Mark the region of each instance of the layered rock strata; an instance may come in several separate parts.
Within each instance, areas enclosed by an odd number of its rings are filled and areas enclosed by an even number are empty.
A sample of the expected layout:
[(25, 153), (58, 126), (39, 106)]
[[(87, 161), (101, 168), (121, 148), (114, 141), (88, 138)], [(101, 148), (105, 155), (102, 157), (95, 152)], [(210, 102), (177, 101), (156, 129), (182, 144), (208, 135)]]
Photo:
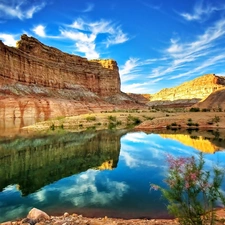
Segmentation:
[[(35, 38), (23, 34), (17, 44), (17, 48), (5, 46), (0, 40), (0, 74), (1, 78), (0, 85), (0, 119), (10, 118), (14, 119), (21, 118), (20, 122), (11, 122), (14, 123), (20, 123), (20, 125), (26, 124), (27, 118), (35, 118), (35, 120), (43, 120), (59, 116), (68, 116), (91, 112), (96, 112), (116, 109), (121, 107), (126, 108), (137, 104), (132, 98), (120, 91), (120, 80), (119, 73), (116, 61), (112, 60), (90, 60), (77, 56), (64, 53), (55, 48), (44, 45)], [(5, 126), (2, 121), (0, 121), (0, 127)]]
[(6, 46), (1, 42), (0, 45), (0, 74), (3, 79), (8, 78), (15, 82), (20, 82), (25, 83), (28, 85), (35, 84), (47, 87), (62, 89), (74, 89), (74, 85), (80, 85), (101, 96), (106, 96), (120, 93), (120, 79), (117, 64), (114, 60), (93, 60), (89, 61), (85, 58), (61, 52), (61, 51), (55, 48), (46, 46), (33, 37), (29, 37), (26, 35), (22, 35), (21, 40), (17, 42), (17, 48), (13, 48)]
[(195, 79), (191, 81), (186, 82), (176, 87), (163, 89), (159, 92), (155, 94), (151, 95), (149, 104), (147, 105), (151, 106), (155, 105), (160, 106), (164, 106), (179, 107), (181, 106), (186, 107), (191, 106), (203, 99), (207, 97), (212, 93), (215, 91), (225, 87), (225, 78), (223, 77), (218, 76), (214, 74), (208, 74), (203, 76), (202, 76)]

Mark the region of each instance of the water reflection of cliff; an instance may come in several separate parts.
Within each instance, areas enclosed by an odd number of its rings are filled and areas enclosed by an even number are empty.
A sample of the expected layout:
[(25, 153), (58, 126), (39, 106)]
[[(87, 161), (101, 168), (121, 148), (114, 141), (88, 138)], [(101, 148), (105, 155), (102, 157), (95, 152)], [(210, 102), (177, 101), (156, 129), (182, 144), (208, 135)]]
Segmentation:
[(224, 150), (225, 148), (225, 143), (224, 139), (217, 137), (218, 138), (207, 136), (194, 135), (182, 134), (160, 134), (161, 137), (176, 140), (187, 146), (193, 147), (194, 148), (202, 152), (207, 153), (213, 153), (220, 150)]
[(10, 184), (18, 184), (20, 189), (24, 195), (31, 193), (50, 183), (71, 175), (85, 171), (90, 168), (97, 168), (101, 169), (104, 164), (114, 168), (117, 166), (120, 148), (120, 139), (124, 132), (120, 131), (120, 132), (100, 131), (102, 132), (88, 133), (70, 133), (58, 135), (51, 135), (46, 137), (26, 138), (18, 138), (11, 140), (0, 139), (0, 175), (1, 179), (0, 186), (0, 190)]

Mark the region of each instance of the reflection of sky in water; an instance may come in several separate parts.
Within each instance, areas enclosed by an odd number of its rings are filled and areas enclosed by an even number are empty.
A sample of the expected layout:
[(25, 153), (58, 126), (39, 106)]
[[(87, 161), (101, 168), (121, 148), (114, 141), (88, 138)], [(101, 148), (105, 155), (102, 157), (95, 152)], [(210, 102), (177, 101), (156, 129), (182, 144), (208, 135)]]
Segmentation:
[[(166, 216), (166, 208), (159, 192), (150, 191), (149, 184), (152, 183), (163, 185), (162, 181), (166, 172), (166, 165), (164, 159), (166, 154), (169, 153), (175, 156), (186, 156), (197, 155), (198, 151), (190, 147), (185, 146), (181, 143), (177, 141), (163, 138), (156, 134), (147, 134), (141, 132), (129, 133), (122, 137), (119, 161), (116, 169), (101, 171), (90, 169), (85, 172), (65, 178), (44, 187), (38, 191), (23, 198), (18, 190), (16, 185), (11, 185), (5, 188), (3, 192), (0, 192), (0, 207), (1, 217), (0, 221), (8, 220), (12, 218), (25, 216), (32, 207), (36, 207), (50, 213), (57, 212), (61, 212), (61, 214), (66, 211), (74, 212), (78, 211), (85, 215), (85, 212), (94, 212), (90, 215), (103, 216), (136, 217), (149, 217)], [(225, 152), (218, 152), (215, 154), (205, 154), (206, 166), (209, 167), (218, 163), (223, 166), (225, 162)]]

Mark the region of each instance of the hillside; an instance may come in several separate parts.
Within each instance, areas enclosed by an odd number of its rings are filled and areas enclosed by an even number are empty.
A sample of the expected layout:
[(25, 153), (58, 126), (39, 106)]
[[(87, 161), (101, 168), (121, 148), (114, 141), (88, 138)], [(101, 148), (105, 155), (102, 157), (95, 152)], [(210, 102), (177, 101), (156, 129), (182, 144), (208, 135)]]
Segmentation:
[(199, 77), (192, 80), (184, 83), (178, 86), (171, 88), (167, 88), (163, 89), (157, 93), (152, 95), (151, 95), (149, 104), (147, 105), (151, 106), (155, 105), (165, 107), (165, 106), (174, 107), (186, 107), (191, 106), (196, 103), (205, 98), (215, 91), (225, 87), (225, 78), (223, 77), (218, 76), (214, 74), (207, 74)]
[(203, 109), (210, 109), (221, 110), (225, 110), (225, 88), (222, 88), (212, 93), (204, 99), (198, 103), (193, 106), (193, 107), (197, 107)]

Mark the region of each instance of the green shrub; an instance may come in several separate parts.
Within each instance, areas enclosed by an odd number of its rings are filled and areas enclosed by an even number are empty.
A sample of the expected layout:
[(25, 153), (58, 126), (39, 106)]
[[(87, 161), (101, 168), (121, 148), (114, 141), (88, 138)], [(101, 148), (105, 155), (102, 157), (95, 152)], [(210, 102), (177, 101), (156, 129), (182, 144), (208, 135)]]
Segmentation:
[(91, 127), (88, 127), (85, 129), (89, 131), (90, 130), (96, 130), (96, 127), (94, 126), (89, 126)]
[(206, 108), (204, 108), (203, 107), (202, 112), (210, 112), (210, 109)]
[(111, 122), (108, 124), (108, 129), (111, 129), (109, 130), (116, 128), (116, 124)]
[(116, 116), (114, 116), (110, 115), (109, 117), (108, 115), (108, 120), (111, 121), (116, 122), (117, 119)]
[(53, 124), (50, 126), (50, 130), (54, 131), (55, 129), (55, 125)]
[(201, 110), (199, 108), (195, 107), (192, 108), (188, 111), (193, 112), (199, 112)]
[(211, 120), (216, 123), (220, 122), (220, 117), (218, 116), (216, 116)]
[(130, 115), (127, 117), (127, 124), (130, 125), (137, 125), (141, 123), (142, 122), (138, 117), (134, 117)]
[(118, 121), (117, 120), (116, 125), (122, 125), (122, 121)]
[(171, 127), (172, 126), (168, 125), (167, 124), (166, 129), (170, 130), (168, 129), (171, 129)]
[(151, 185), (151, 189), (157, 190), (158, 189), (162, 192), (163, 196), (168, 200), (168, 204), (167, 208), (169, 213), (179, 220), (180, 224), (185, 225), (204, 225), (208, 224), (211, 225), (215, 224), (216, 216), (213, 210), (218, 200), (222, 201), (223, 204), (225, 204), (225, 198), (223, 194), (220, 189), (223, 181), (224, 175), (224, 170), (217, 167), (213, 167), (213, 176), (211, 176), (210, 171), (205, 171), (204, 168), (205, 161), (204, 161), (202, 152), (197, 160), (195, 157), (189, 157), (185, 158), (183, 157), (175, 158), (170, 155), (167, 156), (167, 162), (169, 167), (167, 176), (165, 182), (169, 188), (167, 189), (154, 184)]
[(96, 119), (96, 117), (94, 116), (89, 116), (87, 117), (86, 118), (86, 119), (88, 122), (93, 121), (97, 120)]

